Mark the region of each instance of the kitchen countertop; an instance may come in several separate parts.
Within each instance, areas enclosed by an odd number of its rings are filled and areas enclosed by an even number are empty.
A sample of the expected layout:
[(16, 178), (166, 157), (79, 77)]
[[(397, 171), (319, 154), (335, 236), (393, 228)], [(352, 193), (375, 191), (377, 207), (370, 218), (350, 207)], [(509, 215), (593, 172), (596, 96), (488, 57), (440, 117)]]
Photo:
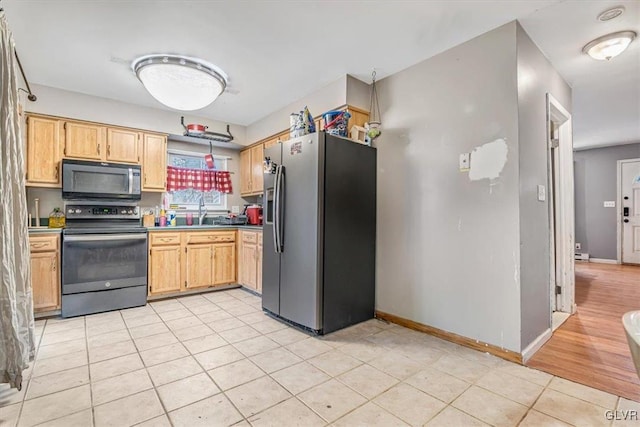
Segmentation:
[(229, 229), (233, 230), (240, 229), (245, 229), (257, 231), (262, 231), (262, 226), (246, 225), (201, 225), (203, 226), (195, 225), (191, 226), (183, 225), (177, 226), (155, 227), (147, 227), (148, 231), (158, 232), (171, 231), (179, 231), (190, 230), (194, 231), (211, 230), (220, 230)]
[(44, 227), (29, 227), (28, 230), (29, 234), (50, 233), (61, 233), (62, 229), (60, 228), (50, 228), (46, 227), (42, 226)]
[[(179, 226), (155, 227), (147, 227), (147, 231), (160, 232), (181, 231), (190, 230), (194, 231), (217, 230), (230, 230), (243, 229), (257, 231), (262, 231), (262, 226), (246, 225), (204, 225), (200, 226), (196, 225), (191, 226), (181, 225)], [(28, 228), (29, 234), (50, 233), (62, 233), (62, 228), (35, 227)]]

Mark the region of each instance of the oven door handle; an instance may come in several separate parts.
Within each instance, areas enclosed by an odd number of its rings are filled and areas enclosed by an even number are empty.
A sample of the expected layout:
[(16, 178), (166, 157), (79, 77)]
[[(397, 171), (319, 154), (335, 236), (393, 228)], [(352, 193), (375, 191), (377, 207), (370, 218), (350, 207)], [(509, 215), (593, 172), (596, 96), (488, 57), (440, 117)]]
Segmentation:
[(147, 234), (105, 234), (103, 235), (95, 235), (73, 236), (64, 236), (63, 240), (68, 242), (89, 241), (103, 241), (126, 240), (147, 240)]

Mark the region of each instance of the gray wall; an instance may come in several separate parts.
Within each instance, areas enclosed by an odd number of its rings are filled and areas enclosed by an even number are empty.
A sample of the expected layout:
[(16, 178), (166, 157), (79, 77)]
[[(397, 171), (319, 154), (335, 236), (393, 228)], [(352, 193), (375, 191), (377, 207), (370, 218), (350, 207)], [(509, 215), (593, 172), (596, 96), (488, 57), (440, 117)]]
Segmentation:
[(571, 113), (571, 90), (518, 23), (517, 28), (518, 115), (518, 124), (520, 184), (520, 239), (521, 335), (521, 348), (524, 349), (550, 326), (550, 254), (549, 211), (548, 201), (540, 202), (537, 198), (537, 184), (548, 186), (548, 171), (546, 125), (546, 96), (548, 92)]
[(640, 143), (632, 144), (576, 151), (574, 154), (576, 243), (582, 244), (580, 252), (589, 253), (590, 257), (615, 260), (617, 256), (617, 241), (616, 208), (604, 208), (603, 201), (617, 201), (617, 160), (640, 158)]
[[(516, 23), (512, 22), (382, 80), (378, 83), (384, 131), (376, 143), (378, 150), (378, 181), (377, 274), (376, 309), (518, 352), (520, 348), (519, 220), (518, 115), (516, 76)], [(459, 155), (498, 138), (506, 139), (508, 146), (508, 160), (498, 179), (470, 181), (469, 175), (458, 170)]]

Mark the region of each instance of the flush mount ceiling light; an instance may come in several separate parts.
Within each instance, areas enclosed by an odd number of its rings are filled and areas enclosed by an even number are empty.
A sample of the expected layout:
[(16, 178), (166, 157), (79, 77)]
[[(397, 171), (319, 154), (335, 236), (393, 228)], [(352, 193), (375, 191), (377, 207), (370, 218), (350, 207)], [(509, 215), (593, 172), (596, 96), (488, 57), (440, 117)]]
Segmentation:
[(597, 60), (609, 60), (621, 54), (629, 45), (637, 35), (634, 31), (621, 31), (614, 33), (608, 34), (593, 40), (583, 47), (582, 51)]
[(177, 55), (163, 54), (156, 54), (140, 57), (133, 61), (132, 68), (138, 78), (150, 94), (161, 103), (176, 110), (189, 111), (201, 109), (212, 103), (225, 90), (227, 83), (227, 79), (224, 73), (216, 67), (200, 59)]

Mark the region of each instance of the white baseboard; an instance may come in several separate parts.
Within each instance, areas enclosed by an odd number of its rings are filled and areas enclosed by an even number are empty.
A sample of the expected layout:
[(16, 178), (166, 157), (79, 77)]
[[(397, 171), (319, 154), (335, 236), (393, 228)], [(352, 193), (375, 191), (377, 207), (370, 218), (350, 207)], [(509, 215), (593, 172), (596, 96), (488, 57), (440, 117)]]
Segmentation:
[(606, 259), (594, 258), (590, 258), (589, 261), (593, 263), (610, 264), (618, 264), (618, 261), (613, 259)]
[(522, 351), (522, 363), (525, 364), (547, 341), (551, 338), (552, 334), (551, 328), (549, 328), (540, 335), (528, 346)]

